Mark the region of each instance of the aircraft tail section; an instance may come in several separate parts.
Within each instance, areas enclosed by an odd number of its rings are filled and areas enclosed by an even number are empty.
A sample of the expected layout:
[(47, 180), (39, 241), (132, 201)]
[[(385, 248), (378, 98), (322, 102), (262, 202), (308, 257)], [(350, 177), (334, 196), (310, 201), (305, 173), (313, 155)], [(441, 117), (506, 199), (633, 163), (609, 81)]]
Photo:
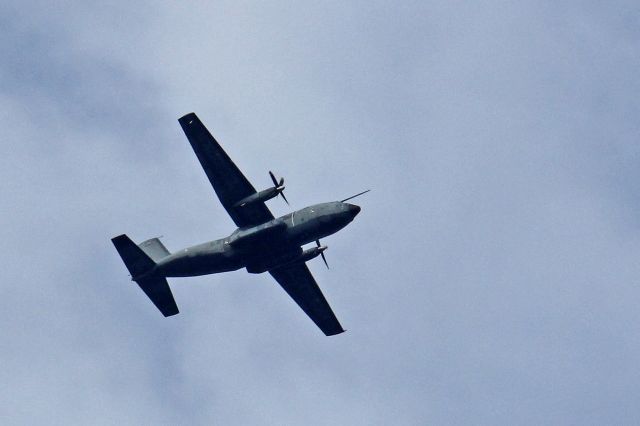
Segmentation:
[(156, 265), (154, 258), (157, 259), (167, 256), (168, 252), (161, 242), (156, 238), (146, 241), (139, 246), (134, 243), (126, 234), (111, 238), (114, 245), (130, 273), (133, 279), (165, 317), (180, 313), (179, 312), (166, 278), (153, 273)]

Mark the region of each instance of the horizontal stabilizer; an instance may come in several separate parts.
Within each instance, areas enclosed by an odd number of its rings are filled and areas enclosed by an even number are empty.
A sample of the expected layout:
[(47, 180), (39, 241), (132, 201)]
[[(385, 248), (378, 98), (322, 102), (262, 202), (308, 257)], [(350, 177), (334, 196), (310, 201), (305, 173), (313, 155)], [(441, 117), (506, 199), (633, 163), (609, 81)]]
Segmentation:
[(138, 277), (152, 270), (155, 266), (155, 262), (139, 247), (126, 235), (123, 234), (116, 237), (112, 238), (112, 242), (121, 257), (134, 280)]
[(166, 317), (178, 314), (179, 312), (178, 308), (167, 281), (165, 277), (160, 277), (150, 276), (142, 279), (136, 282), (149, 298), (160, 311)]

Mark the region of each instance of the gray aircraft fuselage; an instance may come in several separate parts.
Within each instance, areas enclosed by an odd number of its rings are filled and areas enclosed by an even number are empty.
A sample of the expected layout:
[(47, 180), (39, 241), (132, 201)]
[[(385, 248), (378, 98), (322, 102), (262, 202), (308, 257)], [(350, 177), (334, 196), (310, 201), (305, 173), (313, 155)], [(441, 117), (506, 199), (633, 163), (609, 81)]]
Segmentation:
[(185, 277), (232, 271), (245, 267), (249, 273), (261, 273), (282, 266), (298, 262), (305, 262), (319, 255), (324, 248), (315, 247), (304, 252), (300, 246), (318, 240), (334, 233), (348, 225), (360, 211), (360, 207), (352, 204), (337, 201), (313, 205), (253, 227), (238, 228), (228, 237), (208, 242), (177, 251), (158, 262), (154, 270), (148, 272), (168, 277)]

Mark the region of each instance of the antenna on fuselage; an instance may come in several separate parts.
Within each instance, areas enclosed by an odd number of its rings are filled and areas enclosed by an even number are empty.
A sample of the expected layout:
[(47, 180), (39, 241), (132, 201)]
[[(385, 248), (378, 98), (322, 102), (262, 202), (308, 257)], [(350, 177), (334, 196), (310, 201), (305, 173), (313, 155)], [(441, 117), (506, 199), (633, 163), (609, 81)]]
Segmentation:
[(369, 189), (352, 196), (351, 196), (340, 201), (340, 202), (344, 202), (357, 197), (371, 191), (370, 189)]

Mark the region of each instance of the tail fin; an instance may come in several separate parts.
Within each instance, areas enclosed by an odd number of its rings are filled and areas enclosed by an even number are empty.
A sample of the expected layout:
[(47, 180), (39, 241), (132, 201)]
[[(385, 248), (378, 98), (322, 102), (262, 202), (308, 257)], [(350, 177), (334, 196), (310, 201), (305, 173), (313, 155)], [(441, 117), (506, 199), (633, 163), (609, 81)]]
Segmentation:
[(162, 243), (158, 238), (153, 238), (143, 242), (138, 245), (155, 263), (167, 256), (171, 254)]
[[(167, 249), (156, 239), (149, 240), (142, 244), (144, 249), (138, 246), (127, 236), (123, 234), (112, 239), (113, 244), (124, 262), (133, 279), (161, 312), (166, 317), (179, 313), (177, 306), (168, 284), (166, 278), (152, 274), (156, 264), (152, 257), (156, 258), (161, 257), (158, 245), (168, 253)], [(145, 243), (150, 243), (145, 246)]]

